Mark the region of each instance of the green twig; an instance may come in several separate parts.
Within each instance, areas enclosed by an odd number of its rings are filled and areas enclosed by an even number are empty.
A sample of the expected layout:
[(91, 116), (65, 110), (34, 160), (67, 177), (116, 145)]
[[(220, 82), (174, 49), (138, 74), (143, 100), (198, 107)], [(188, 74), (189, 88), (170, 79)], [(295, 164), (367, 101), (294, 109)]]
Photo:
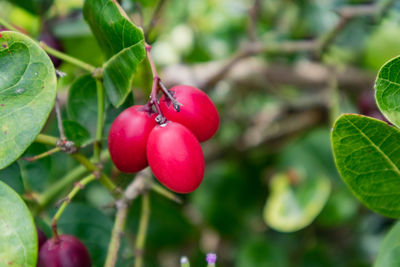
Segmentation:
[[(96, 179), (96, 175), (90, 174), (75, 184), (73, 188), (67, 196), (67, 197), (63, 199), (63, 201), (61, 205), (58, 209), (52, 220), (52, 227), (53, 229), (57, 229), (57, 223), (60, 217), (70, 202), (80, 190), (82, 190), (87, 184)], [(57, 235), (57, 232), (53, 234)]]
[[(35, 214), (36, 214), (49, 205), (64, 189), (68, 187), (75, 182), (87, 172), (87, 168), (81, 165), (76, 167), (67, 173), (66, 175), (59, 179), (41, 194), (34, 196), (38, 203), (38, 207), (34, 210)], [(104, 150), (101, 154), (101, 159), (109, 159), (109, 155), (108, 150)]]
[(39, 212), (44, 208), (62, 191), (71, 184), (78, 180), (79, 178), (87, 172), (87, 169), (83, 166), (78, 166), (69, 172), (63, 177), (53, 184), (41, 194), (36, 197), (38, 203), (38, 207), (35, 211), (35, 215)]
[(101, 171), (99, 167), (94, 164), (86, 157), (83, 154), (77, 153), (71, 155), (88, 170), (98, 177), (100, 182), (106, 187), (115, 198), (118, 198), (120, 195), (120, 189), (111, 181), (109, 177), (102, 172)]
[(167, 198), (178, 203), (178, 204), (182, 204), (182, 201), (178, 196), (171, 192), (166, 189), (158, 184), (153, 182), (151, 185), (151, 189), (162, 196)]
[(105, 267), (112, 267), (116, 266), (116, 264), (118, 257), (118, 253), (121, 241), (125, 227), (126, 220), (128, 209), (128, 204), (122, 201), (117, 203), (117, 212), (114, 225), (112, 232), (111, 239), (109, 246), (106, 260)]
[(11, 24), (6, 21), (0, 17), (0, 25), (2, 25), (9, 30), (15, 31), (19, 32), (19, 30)]
[(102, 82), (97, 79), (96, 78), (97, 98), (97, 108), (98, 110), (97, 119), (96, 140), (94, 144), (94, 158), (95, 162), (99, 162), (100, 160), (100, 156), (102, 141), (103, 134), (104, 118), (104, 91)]
[(57, 146), (58, 138), (56, 137), (51, 136), (43, 134), (40, 134), (36, 137), (35, 142), (36, 142), (48, 145)]
[(90, 73), (94, 73), (96, 69), (97, 68), (93, 66), (74, 57), (68, 55), (57, 50), (52, 48), (42, 41), (41, 40), (40, 44), (43, 49), (44, 50), (49, 54), (54, 56), (58, 58), (64, 60), (62, 61), (68, 62), (72, 64), (90, 72)]
[(143, 265), (144, 246), (145, 244), (148, 225), (150, 214), (150, 201), (149, 194), (145, 192), (142, 197), (141, 213), (140, 216), (139, 227), (136, 242), (135, 253), (136, 257), (135, 262), (135, 267), (142, 267)]
[[(129, 207), (133, 200), (141, 194), (146, 193), (149, 188), (149, 181), (148, 181), (151, 177), (148, 169), (145, 169), (137, 174), (135, 178), (126, 188), (123, 194), (120, 199), (116, 201), (117, 212), (114, 225), (112, 232), (111, 240), (109, 245), (107, 254), (105, 267), (115, 267), (117, 262), (118, 254), (122, 236), (124, 232), (126, 217)], [(145, 206), (145, 211), (147, 209)]]
[(47, 151), (35, 156), (23, 158), (26, 160), (30, 162), (34, 162), (33, 161), (41, 159), (51, 155), (57, 152), (61, 151), (61, 147), (55, 147)]
[[(38, 42), (38, 43), (47, 53), (63, 60), (79, 67), (90, 72), (91, 73), (96, 73), (97, 68), (89, 64), (78, 59), (61, 52), (57, 50), (52, 48), (45, 43), (41, 41), (42, 42)], [(14, 31), (19, 32), (21, 31), (6, 21), (4, 19), (0, 18), (0, 25), (2, 25), (8, 29)]]

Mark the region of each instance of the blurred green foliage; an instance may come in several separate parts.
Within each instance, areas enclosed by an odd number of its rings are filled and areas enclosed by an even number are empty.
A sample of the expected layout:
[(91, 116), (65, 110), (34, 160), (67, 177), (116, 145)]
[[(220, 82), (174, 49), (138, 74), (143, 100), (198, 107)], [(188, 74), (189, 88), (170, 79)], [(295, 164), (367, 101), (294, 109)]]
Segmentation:
[[(202, 185), (193, 194), (182, 196), (184, 204), (179, 206), (151, 192), (151, 212), (145, 254), (146, 266), (177, 266), (181, 255), (189, 256), (192, 266), (204, 266), (204, 254), (214, 250), (218, 255), (218, 266), (254, 267), (259, 266), (370, 266), (374, 261), (382, 238), (393, 222), (369, 211), (358, 203), (345, 186), (336, 171), (329, 142), (330, 120), (343, 111), (356, 110), (359, 92), (340, 87), (340, 83), (329, 83), (329, 103), (318, 104), (318, 111), (323, 118), (296, 131), (285, 132), (284, 118), (314, 107), (315, 103), (304, 101), (313, 97), (322, 88), (289, 82), (275, 83), (273, 77), (251, 77), (243, 82), (221, 81), (207, 91), (219, 108), (221, 125), (216, 137), (204, 145), (206, 157), (206, 173)], [(249, 42), (249, 31), (254, 30), (257, 40), (265, 45), (292, 40), (314, 40), (329, 32), (341, 20), (337, 10), (343, 6), (386, 5), (387, 0), (260, 1), (255, 25), (251, 26), (250, 10), (254, 2), (249, 0), (166, 0), (157, 17), (157, 22), (147, 36), (147, 40), (153, 47), (153, 56), (160, 71), (178, 63), (189, 66), (228, 59)], [(372, 78), (384, 62), (400, 53), (400, 3), (396, 1), (380, 16), (355, 16), (337, 35), (320, 58), (313, 53), (301, 52), (288, 55), (261, 53), (255, 57), (270, 69), (283, 65), (294, 68), (304, 61), (339, 69), (353, 66)], [(105, 58), (82, 15), (83, 0), (56, 0), (47, 13), (40, 18), (9, 1), (0, 0), (0, 15), (35, 38), (39, 36), (45, 21), (51, 31), (61, 42), (66, 53), (99, 67)], [(270, 228), (263, 219), (263, 209), (271, 193), (270, 180), (275, 174), (295, 170), (309, 179), (317, 179), (320, 174), (331, 182), (331, 191), (320, 214), (316, 213), (305, 228), (289, 233), (281, 233)], [(88, 246), (95, 266), (102, 266), (104, 260), (113, 223), (114, 210), (107, 207), (113, 200), (99, 184), (91, 184), (75, 198), (60, 220), (60, 231), (78, 236)], [(58, 68), (68, 75), (58, 81), (58, 93), (62, 101), (63, 115), (72, 138), (85, 142), (93, 138), (96, 122), (95, 90), (81, 70), (65, 62)], [(21, 194), (27, 189), (42, 192), (78, 164), (64, 154), (60, 153), (32, 162), (20, 160), (0, 172), (0, 180), (8, 184)], [(106, 136), (112, 120), (125, 108), (135, 103), (144, 104), (150, 91), (151, 77), (147, 63), (143, 61), (132, 85), (133, 92), (118, 110), (107, 103)], [(144, 1), (123, 0), (121, 5), (137, 25), (147, 28), (160, 0)], [(135, 252), (129, 249), (134, 240), (138, 225), (141, 198), (130, 209), (119, 266), (131, 266)], [(49, 225), (56, 208), (52, 205), (37, 218), (40, 225)], [(51, 148), (34, 143), (22, 157), (37, 155)], [(58, 135), (55, 116), (51, 116), (45, 128), (46, 133)], [(114, 177), (119, 186), (127, 185), (134, 176), (119, 174)], [(79, 104), (68, 99), (72, 94), (80, 94)], [(258, 89), (248, 85), (249, 81), (261, 84)], [(373, 81), (368, 84), (363, 90), (373, 90)], [(265, 136), (273, 136), (266, 141), (255, 142)], [(105, 168), (108, 173), (113, 170), (109, 163)], [(58, 201), (72, 188), (66, 188)], [(299, 121), (294, 119), (287, 124), (292, 125)], [(310, 71), (311, 79), (318, 75)], [(295, 191), (295, 182), (289, 185)], [(85, 147), (82, 153), (90, 153)]]

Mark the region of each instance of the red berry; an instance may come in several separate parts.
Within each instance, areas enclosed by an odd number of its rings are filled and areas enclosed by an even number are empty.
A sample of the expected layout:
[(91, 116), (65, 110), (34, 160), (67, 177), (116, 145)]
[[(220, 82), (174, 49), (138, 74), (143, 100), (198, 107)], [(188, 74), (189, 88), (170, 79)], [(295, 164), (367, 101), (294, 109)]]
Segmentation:
[(36, 227), (38, 240), (38, 248), (40, 249), (43, 244), (47, 241), (47, 237), (46, 236), (40, 229), (41, 228)]
[(70, 235), (60, 235), (58, 239), (53, 238), (48, 240), (41, 248), (39, 252), (38, 261), (38, 267), (90, 267), (91, 265), (90, 255), (84, 245), (76, 238)]
[(208, 140), (215, 134), (219, 126), (219, 117), (217, 109), (210, 98), (202, 91), (194, 87), (182, 85), (171, 88), (170, 90), (174, 98), (182, 105), (179, 112), (175, 110), (170, 99), (169, 99), (163, 95), (160, 100), (160, 107), (165, 117), (169, 120), (177, 122), (187, 127), (197, 138), (201, 142)]
[(147, 111), (142, 111), (143, 106), (136, 105), (124, 110), (114, 121), (109, 132), (108, 145), (111, 157), (114, 163), (119, 170), (129, 173), (137, 172), (145, 168), (148, 164), (146, 157), (146, 145), (149, 134), (156, 124), (155, 119), (155, 114), (149, 115)]
[(204, 156), (200, 144), (194, 135), (185, 127), (178, 123), (172, 122), (168, 122), (154, 128), (150, 134), (147, 145), (147, 156), (150, 167), (155, 177), (165, 186), (171, 190), (180, 193), (189, 193), (195, 190), (200, 184), (203, 178), (204, 172)]

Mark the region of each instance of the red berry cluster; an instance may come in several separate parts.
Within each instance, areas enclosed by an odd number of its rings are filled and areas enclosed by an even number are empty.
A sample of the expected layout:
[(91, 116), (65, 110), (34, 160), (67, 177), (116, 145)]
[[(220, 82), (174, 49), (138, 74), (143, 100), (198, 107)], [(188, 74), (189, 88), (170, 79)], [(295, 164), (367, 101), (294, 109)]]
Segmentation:
[(133, 106), (123, 111), (114, 121), (109, 132), (108, 145), (111, 157), (118, 170), (129, 173), (137, 172), (149, 165), (155, 177), (165, 186), (171, 190), (180, 193), (189, 193), (195, 190), (201, 183), (204, 173), (204, 158), (200, 143), (209, 139), (215, 134), (219, 126), (219, 117), (217, 109), (210, 98), (202, 90), (189, 86), (180, 85), (170, 89), (168, 95), (163, 95), (158, 103), (159, 111), (155, 112), (149, 105), (139, 106)]

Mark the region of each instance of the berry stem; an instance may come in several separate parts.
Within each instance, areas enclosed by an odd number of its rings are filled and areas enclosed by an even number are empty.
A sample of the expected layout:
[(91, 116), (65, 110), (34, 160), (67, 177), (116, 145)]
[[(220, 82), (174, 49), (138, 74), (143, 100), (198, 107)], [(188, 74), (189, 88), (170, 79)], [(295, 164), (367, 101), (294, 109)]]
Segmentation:
[(158, 90), (159, 86), (160, 78), (158, 75), (155, 65), (150, 52), (151, 50), (151, 46), (146, 43), (145, 46), (147, 57), (152, 70), (153, 78), (152, 90), (150, 95), (150, 99), (148, 105), (150, 108), (153, 104), (155, 108), (158, 115), (156, 119), (157, 123), (161, 124), (165, 123), (166, 119), (163, 115), (161, 110), (159, 106), (159, 103), (157, 97)]
[(161, 81), (160, 79), (159, 81), (159, 85), (162, 90), (164, 94), (165, 95), (169, 98), (173, 105), (174, 109), (178, 112), (180, 111), (180, 106), (182, 106), (182, 104), (177, 101), (172, 95), (171, 93)]
[(53, 217), (51, 225), (52, 225), (53, 234), (56, 239), (58, 238), (57, 227), (57, 223), (60, 217), (68, 205), (80, 190), (84, 189), (85, 186), (96, 179), (96, 175), (90, 174), (78, 182), (76, 182), (73, 188), (67, 196), (62, 200), (62, 204), (59, 208), (56, 213)]

